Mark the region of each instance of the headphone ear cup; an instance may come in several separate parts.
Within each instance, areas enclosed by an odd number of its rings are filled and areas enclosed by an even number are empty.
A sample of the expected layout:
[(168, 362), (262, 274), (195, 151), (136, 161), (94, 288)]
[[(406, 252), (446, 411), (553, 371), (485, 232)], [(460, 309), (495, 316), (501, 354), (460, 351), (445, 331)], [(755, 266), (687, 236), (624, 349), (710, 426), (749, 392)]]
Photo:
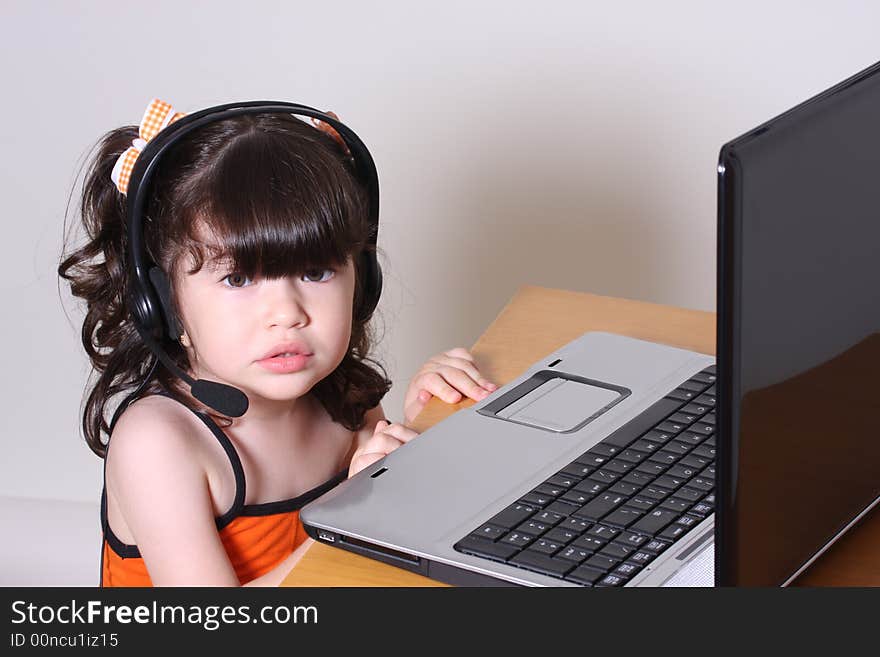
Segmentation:
[(127, 303), (134, 322), (144, 331), (154, 338), (161, 338), (163, 330), (161, 316), (155, 304), (148, 291), (143, 290), (139, 286), (132, 284), (127, 293)]
[(361, 270), (362, 274), (361, 295), (361, 301), (355, 312), (355, 319), (360, 322), (365, 322), (369, 320), (376, 308), (382, 291), (382, 274), (375, 251), (364, 251), (361, 255)]
[(149, 277), (161, 306), (161, 316), (154, 319), (154, 325), (160, 329), (163, 325), (167, 331), (168, 336), (172, 341), (176, 341), (182, 333), (182, 327), (174, 312), (171, 300), (171, 289), (170, 282), (166, 274), (158, 266), (152, 266), (149, 270)]

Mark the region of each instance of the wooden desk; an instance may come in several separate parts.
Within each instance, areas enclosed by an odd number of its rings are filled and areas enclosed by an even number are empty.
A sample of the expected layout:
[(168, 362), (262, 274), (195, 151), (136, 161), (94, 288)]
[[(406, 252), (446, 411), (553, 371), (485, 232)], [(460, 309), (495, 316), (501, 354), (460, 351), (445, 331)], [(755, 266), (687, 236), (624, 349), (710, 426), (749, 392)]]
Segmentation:
[[(715, 314), (629, 300), (526, 285), (520, 289), (472, 348), (477, 364), (490, 380), (502, 385), (517, 377), (536, 361), (586, 332), (594, 330), (610, 332), (710, 354), (715, 353)], [(377, 561), (319, 543), (314, 543), (280, 586), (447, 586), (441, 583)], [(795, 585), (880, 586), (880, 513), (876, 509), (797, 579)], [(456, 411), (475, 403), (469, 400), (453, 405), (443, 403), (435, 398), (430, 401), (414, 423), (414, 428), (421, 432)]]

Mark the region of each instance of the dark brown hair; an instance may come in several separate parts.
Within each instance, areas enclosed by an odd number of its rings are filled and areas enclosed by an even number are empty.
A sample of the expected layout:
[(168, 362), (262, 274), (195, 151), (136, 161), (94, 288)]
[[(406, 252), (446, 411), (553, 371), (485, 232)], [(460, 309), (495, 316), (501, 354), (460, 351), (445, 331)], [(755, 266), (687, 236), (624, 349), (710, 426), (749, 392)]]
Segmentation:
[[(151, 259), (173, 279), (187, 253), (196, 264), (188, 273), (195, 273), (210, 258), (227, 257), (239, 273), (270, 278), (302, 275), (305, 271), (341, 266), (352, 256), (356, 270), (353, 323), (348, 351), (339, 366), (311, 389), (333, 420), (353, 431), (362, 428), (366, 411), (378, 404), (391, 387), (384, 367), (369, 355), (374, 339), (367, 323), (355, 318), (363, 295), (360, 253), (371, 248), (366, 193), (355, 177), (347, 154), (331, 137), (291, 115), (263, 114), (236, 117), (211, 123), (187, 135), (163, 156), (154, 176), (145, 217), (145, 244)], [(161, 366), (154, 368), (156, 358), (139, 337), (124, 300), (130, 275), (126, 260), (125, 199), (109, 177), (116, 160), (137, 136), (137, 126), (126, 126), (107, 133), (100, 142), (85, 176), (79, 212), (88, 241), (70, 253), (66, 247), (57, 273), (70, 284), (73, 295), (85, 300), (87, 310), (80, 337), (98, 378), (87, 387), (81, 426), (90, 449), (104, 458), (110, 428), (106, 419), (108, 403), (118, 394), (134, 391), (152, 371), (142, 395), (165, 391), (192, 408), (212, 414), (228, 426), (232, 422), (193, 401), (185, 385)], [(219, 240), (222, 250), (209, 252), (196, 233), (204, 222)], [(186, 352), (178, 343), (167, 340), (164, 348), (181, 368), (189, 368)]]

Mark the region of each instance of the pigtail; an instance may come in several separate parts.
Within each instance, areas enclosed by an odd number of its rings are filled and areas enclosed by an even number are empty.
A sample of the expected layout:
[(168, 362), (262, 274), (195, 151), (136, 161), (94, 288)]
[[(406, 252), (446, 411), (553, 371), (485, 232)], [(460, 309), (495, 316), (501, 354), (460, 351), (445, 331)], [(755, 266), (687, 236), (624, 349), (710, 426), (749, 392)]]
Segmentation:
[(85, 176), (79, 212), (87, 240), (79, 249), (64, 254), (58, 269), (59, 276), (69, 282), (72, 294), (85, 301), (87, 310), (81, 333), (82, 344), (98, 376), (84, 403), (82, 427), (87, 444), (100, 458), (106, 455), (106, 444), (101, 434), (110, 435), (106, 416), (106, 406), (115, 395), (140, 384), (155, 358), (140, 338), (129, 315), (125, 301), (128, 278), (126, 262), (125, 199), (110, 178), (113, 167), (120, 154), (126, 150), (137, 136), (137, 126), (127, 126), (107, 133), (101, 141)]

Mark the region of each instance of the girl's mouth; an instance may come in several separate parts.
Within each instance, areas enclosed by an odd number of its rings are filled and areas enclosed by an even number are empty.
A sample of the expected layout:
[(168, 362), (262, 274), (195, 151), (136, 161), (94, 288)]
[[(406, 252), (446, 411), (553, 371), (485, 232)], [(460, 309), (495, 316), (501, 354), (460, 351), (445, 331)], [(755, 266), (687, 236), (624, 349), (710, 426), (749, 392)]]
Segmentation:
[(257, 361), (259, 365), (273, 373), (285, 374), (300, 371), (306, 367), (311, 354), (303, 354), (288, 352), (280, 354)]

